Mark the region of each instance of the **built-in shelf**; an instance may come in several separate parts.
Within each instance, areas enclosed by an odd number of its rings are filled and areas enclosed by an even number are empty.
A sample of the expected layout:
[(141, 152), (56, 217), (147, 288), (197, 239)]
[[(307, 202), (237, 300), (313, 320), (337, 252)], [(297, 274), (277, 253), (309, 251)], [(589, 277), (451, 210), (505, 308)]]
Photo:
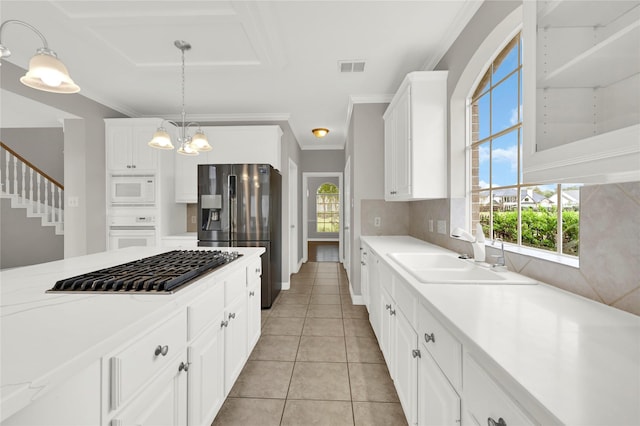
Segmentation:
[(524, 134), (523, 163), (525, 181), (544, 183), (592, 183), (635, 180), (640, 179), (640, 86), (640, 1), (606, 1), (557, 0), (523, 2), (523, 39), (526, 44), (523, 63)]

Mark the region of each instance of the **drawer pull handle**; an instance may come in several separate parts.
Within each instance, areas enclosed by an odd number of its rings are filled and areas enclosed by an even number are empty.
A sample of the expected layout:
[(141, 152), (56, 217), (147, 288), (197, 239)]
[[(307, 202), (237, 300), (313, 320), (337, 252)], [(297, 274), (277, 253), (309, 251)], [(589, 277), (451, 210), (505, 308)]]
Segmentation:
[(500, 417), (497, 422), (493, 419), (490, 417), (489, 417), (487, 422), (488, 426), (507, 426), (507, 424), (504, 419)]
[(430, 341), (435, 343), (435, 338), (434, 333), (429, 334), (425, 333), (424, 336), (426, 343), (429, 343)]
[(255, 294), (255, 292), (254, 291), (250, 291), (249, 296), (254, 296)]
[(419, 349), (414, 349), (413, 348), (412, 353), (413, 358), (419, 358), (421, 357), (421, 353)]
[(228, 316), (229, 320), (231, 319), (235, 319), (236, 315), (235, 313), (229, 313)]
[(158, 345), (156, 348), (154, 353), (156, 357), (157, 356), (159, 355), (166, 356), (167, 354), (169, 349), (167, 345), (164, 346)]
[(223, 327), (227, 327), (228, 325), (228, 321), (224, 320), (221, 323), (221, 328)]
[(391, 309), (391, 305), (390, 304), (386, 304), (385, 307), (386, 310), (390, 310)]
[(189, 367), (189, 363), (187, 363), (181, 362), (178, 371), (179, 369), (179, 372), (183, 371), (187, 372)]

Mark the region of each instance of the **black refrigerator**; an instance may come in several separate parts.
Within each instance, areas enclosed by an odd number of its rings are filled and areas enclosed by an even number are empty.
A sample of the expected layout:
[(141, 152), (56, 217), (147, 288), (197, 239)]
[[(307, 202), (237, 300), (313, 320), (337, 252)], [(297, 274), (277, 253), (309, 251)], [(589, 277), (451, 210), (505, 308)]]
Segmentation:
[(261, 305), (263, 309), (270, 308), (281, 289), (282, 238), (281, 219), (281, 188), (282, 182), (280, 173), (268, 164), (212, 164), (210, 165), (198, 165), (198, 246), (209, 247), (265, 247), (265, 252), (262, 257)]

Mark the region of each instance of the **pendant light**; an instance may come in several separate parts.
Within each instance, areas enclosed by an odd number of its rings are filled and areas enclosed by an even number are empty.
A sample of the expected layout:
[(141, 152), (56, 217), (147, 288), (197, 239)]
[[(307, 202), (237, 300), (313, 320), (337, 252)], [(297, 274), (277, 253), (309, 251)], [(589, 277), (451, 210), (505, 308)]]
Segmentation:
[(43, 47), (39, 48), (29, 62), (29, 68), (26, 74), (20, 78), (21, 83), (27, 86), (38, 90), (56, 93), (70, 94), (79, 92), (80, 88), (70, 77), (66, 66), (57, 58), (57, 54), (49, 48), (45, 37), (33, 26), (25, 22), (18, 20), (7, 20), (0, 25), (0, 58), (6, 58), (10, 56), (11, 52), (6, 46), (2, 44), (2, 33), (6, 25), (13, 24), (17, 24), (28, 28), (37, 34), (43, 43)]
[[(187, 122), (185, 108), (185, 51), (191, 49), (191, 45), (187, 42), (182, 40), (175, 40), (174, 45), (181, 51), (182, 63), (182, 101), (181, 124), (170, 120), (163, 120), (162, 123), (167, 122), (172, 124), (179, 129), (178, 143), (179, 147), (177, 151), (181, 155), (194, 156), (199, 155), (199, 152), (209, 151), (212, 149), (206, 137), (199, 124), (195, 122)], [(148, 145), (154, 148), (169, 150), (174, 149), (170, 135), (162, 125), (157, 129)], [(191, 126), (197, 126), (198, 128), (193, 136), (188, 134), (188, 128)]]

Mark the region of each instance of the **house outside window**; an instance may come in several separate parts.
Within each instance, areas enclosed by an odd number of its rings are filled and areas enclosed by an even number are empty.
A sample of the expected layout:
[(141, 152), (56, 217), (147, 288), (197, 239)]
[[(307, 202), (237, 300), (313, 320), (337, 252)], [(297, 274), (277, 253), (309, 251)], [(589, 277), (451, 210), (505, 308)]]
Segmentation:
[(324, 183), (318, 187), (316, 195), (316, 213), (317, 233), (335, 233), (339, 232), (340, 225), (339, 220), (340, 214), (340, 194), (337, 186), (331, 183)]
[(472, 230), (476, 230), (476, 224), (481, 222), (485, 236), (492, 238), (501, 238), (504, 242), (578, 257), (579, 249), (579, 185), (540, 185), (523, 181), (522, 166), (522, 41), (518, 33), (495, 58), (478, 83), (469, 102), (471, 123), (470, 152), (471, 178), (470, 189)]

